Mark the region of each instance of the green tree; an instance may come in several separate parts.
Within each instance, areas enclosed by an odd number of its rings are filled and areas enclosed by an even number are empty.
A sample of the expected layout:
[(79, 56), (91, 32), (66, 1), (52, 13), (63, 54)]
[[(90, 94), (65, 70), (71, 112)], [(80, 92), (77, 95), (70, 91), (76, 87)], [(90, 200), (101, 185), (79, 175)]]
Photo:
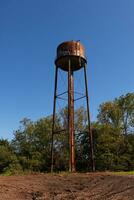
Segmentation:
[[(109, 102), (106, 102), (100, 105), (99, 109), (98, 120), (98, 124), (99, 124), (101, 128), (96, 132), (98, 132), (96, 140), (96, 162), (99, 169), (104, 169), (105, 168), (111, 170), (115, 170), (119, 169), (126, 170), (134, 169), (134, 167), (133, 163), (134, 159), (132, 155), (133, 149), (133, 144), (132, 146), (133, 140), (132, 133), (134, 133), (134, 93), (128, 93), (128, 94), (121, 96), (113, 101)], [(132, 141), (130, 141), (130, 135), (131, 133), (131, 137)]]
[(50, 155), (51, 135), (51, 127), (52, 119), (51, 117), (48, 117), (41, 119), (34, 123), (29, 120), (25, 119), (21, 121), (21, 128), (14, 133), (14, 138), (12, 141), (12, 147), (18, 158), (23, 168), (23, 170), (30, 169), (28, 170), (39, 171), (43, 171), (47, 170), (50, 166)]
[(107, 124), (114, 128), (116, 128), (121, 129), (124, 134), (126, 135), (129, 133), (130, 133), (134, 132), (134, 93), (128, 93), (128, 94), (120, 96), (121, 97), (117, 98), (113, 101), (106, 102), (100, 105), (99, 110), (98, 119), (99, 123), (103, 124)]
[(122, 127), (124, 134), (127, 135), (129, 133), (134, 133), (134, 93), (128, 93), (125, 95), (120, 96), (118, 99), (115, 99), (115, 102), (117, 102), (118, 106), (121, 111), (121, 115)]
[(12, 174), (19, 170), (21, 170), (21, 166), (20, 166), (16, 156), (13, 152), (10, 144), (8, 141), (8, 140), (1, 139), (0, 142), (0, 173), (5, 173)]

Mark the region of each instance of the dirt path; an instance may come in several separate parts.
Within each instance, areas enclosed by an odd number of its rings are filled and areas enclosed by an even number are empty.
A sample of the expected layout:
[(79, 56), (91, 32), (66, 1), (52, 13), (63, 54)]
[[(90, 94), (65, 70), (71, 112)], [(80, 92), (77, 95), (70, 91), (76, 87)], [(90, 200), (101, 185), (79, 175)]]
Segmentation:
[(94, 174), (81, 174), (59, 175), (44, 174), (36, 175), (20, 176), (0, 177), (0, 200), (65, 200), (75, 200), (73, 199), (80, 200), (134, 200), (134, 176), (117, 176), (108, 174), (100, 173), (96, 173)]

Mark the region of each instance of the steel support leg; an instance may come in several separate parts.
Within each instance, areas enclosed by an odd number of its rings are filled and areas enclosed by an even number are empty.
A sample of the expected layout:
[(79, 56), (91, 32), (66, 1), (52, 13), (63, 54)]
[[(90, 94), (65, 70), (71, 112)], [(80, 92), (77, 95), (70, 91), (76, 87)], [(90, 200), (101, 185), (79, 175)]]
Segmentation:
[(87, 110), (88, 124), (89, 137), (90, 143), (90, 148), (89, 153), (90, 151), (89, 155), (91, 156), (91, 160), (92, 170), (94, 173), (95, 169), (95, 163), (94, 158), (93, 143), (92, 132), (90, 119), (89, 104), (88, 90), (87, 81), (86, 69), (86, 65), (84, 65), (84, 72), (85, 84), (86, 96)]
[(53, 153), (54, 155), (53, 148), (53, 142), (54, 136), (55, 122), (56, 108), (56, 104), (57, 90), (57, 82), (58, 72), (58, 68), (56, 65), (55, 74), (55, 82), (54, 93), (54, 97), (53, 112), (52, 127), (52, 132), (51, 147), (51, 172), (53, 172), (54, 164), (54, 158)]

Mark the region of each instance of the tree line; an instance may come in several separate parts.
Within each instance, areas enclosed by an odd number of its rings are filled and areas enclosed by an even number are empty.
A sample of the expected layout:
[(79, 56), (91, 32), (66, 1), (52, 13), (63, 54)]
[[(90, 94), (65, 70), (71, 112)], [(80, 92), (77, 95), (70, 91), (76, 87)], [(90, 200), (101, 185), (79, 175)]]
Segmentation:
[[(114, 171), (121, 170), (125, 171), (134, 170), (134, 93), (128, 93), (117, 98), (112, 101), (110, 101), (103, 103), (99, 106), (98, 113), (96, 121), (91, 124), (93, 136), (94, 155), (96, 168), (97, 171), (103, 171), (107, 170)], [(18, 130), (14, 131), (14, 136), (12, 140), (0, 139), (0, 173), (12, 174), (26, 171), (43, 172), (49, 172), (51, 164), (51, 142), (52, 120), (52, 116), (48, 116), (34, 122), (29, 119), (25, 118), (20, 122), (20, 126)], [(89, 136), (87, 132), (87, 114), (85, 108), (81, 107), (75, 111), (75, 146), (76, 168), (79, 171), (86, 171), (90, 170), (90, 166), (89, 141)], [(68, 170), (69, 155), (68, 138), (68, 132), (54, 135), (54, 167), (55, 171), (64, 171)], [(67, 128), (67, 108), (63, 108), (56, 116), (56, 126), (57, 130)]]

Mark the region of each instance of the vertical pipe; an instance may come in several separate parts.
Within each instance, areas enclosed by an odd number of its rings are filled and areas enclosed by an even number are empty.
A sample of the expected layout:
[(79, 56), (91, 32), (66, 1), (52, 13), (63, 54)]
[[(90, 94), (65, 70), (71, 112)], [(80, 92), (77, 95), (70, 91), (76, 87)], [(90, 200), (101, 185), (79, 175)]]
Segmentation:
[(71, 133), (70, 128), (70, 80), (71, 66), (70, 60), (69, 58), (68, 68), (69, 66), (68, 73), (68, 128), (69, 142), (69, 172), (73, 171), (70, 169), (72, 169), (71, 162), (72, 158), (71, 149), (71, 144), (70, 131)]
[(74, 139), (74, 88), (73, 71), (71, 69), (71, 63), (69, 58), (69, 62), (68, 79), (68, 125), (69, 141), (69, 152), (70, 156), (69, 161), (69, 171), (71, 172), (75, 172), (75, 156)]
[(70, 110), (71, 114), (70, 112), (71, 124), (71, 147), (72, 161), (71, 160), (72, 164), (72, 172), (73, 172), (77, 171), (75, 169), (75, 144), (74, 139), (75, 141), (74, 134), (74, 84), (73, 75), (73, 71), (71, 71), (71, 96), (70, 100), (71, 98), (71, 104), (70, 102), (71, 106), (71, 112)]
[(87, 110), (88, 124), (89, 133), (90, 147), (91, 162), (92, 166), (92, 171), (95, 171), (95, 163), (94, 158), (93, 143), (92, 132), (90, 118), (89, 108), (89, 104), (88, 89), (87, 82), (86, 67), (86, 63), (84, 66), (84, 72), (85, 84), (86, 96)]
[(54, 134), (55, 122), (56, 108), (56, 101), (57, 95), (56, 97), (57, 93), (57, 82), (58, 72), (58, 68), (56, 65), (55, 72), (55, 82), (54, 93), (54, 97), (53, 112), (52, 127), (52, 132), (51, 147), (51, 172), (53, 172), (54, 165), (53, 160), (54, 162), (53, 151), (53, 142)]

